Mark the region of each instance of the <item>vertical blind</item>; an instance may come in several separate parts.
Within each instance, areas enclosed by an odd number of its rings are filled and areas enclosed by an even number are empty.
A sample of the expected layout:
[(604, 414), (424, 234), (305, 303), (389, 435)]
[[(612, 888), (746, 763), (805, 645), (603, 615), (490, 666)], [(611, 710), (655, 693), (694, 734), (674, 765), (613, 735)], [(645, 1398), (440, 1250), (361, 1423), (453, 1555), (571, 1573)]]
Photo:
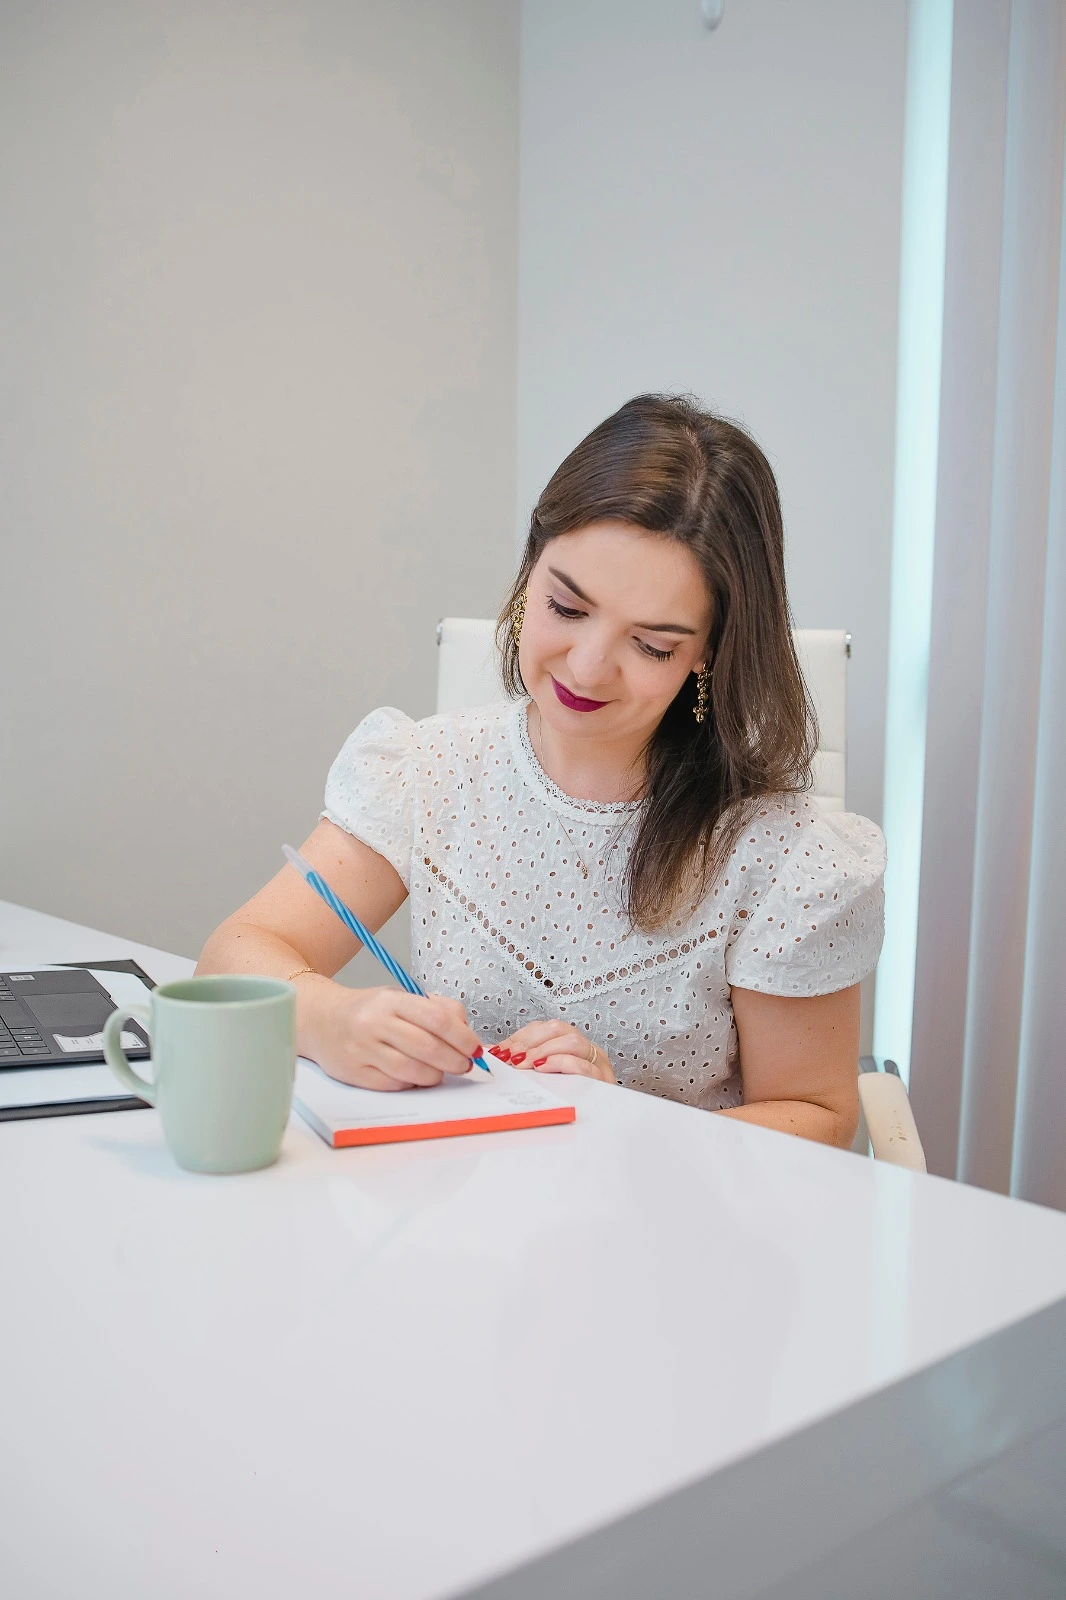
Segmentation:
[(911, 1097), (931, 1171), (1066, 1209), (1066, 961), (1062, 927), (1066, 905), (1066, 630), (1066, 254), (1062, 242), (1066, 36), (1062, 0), (991, 0), (982, 6), (956, 7), (952, 54), (938, 466), (925, 777), (911, 1056)]

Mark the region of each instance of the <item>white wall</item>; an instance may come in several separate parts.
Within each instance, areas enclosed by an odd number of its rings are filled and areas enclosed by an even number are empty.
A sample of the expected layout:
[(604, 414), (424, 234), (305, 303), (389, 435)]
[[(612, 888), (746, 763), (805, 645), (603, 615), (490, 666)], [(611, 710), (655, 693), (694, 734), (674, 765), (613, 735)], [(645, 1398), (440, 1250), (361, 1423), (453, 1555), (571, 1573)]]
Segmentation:
[(849, 684), (849, 806), (878, 820), (881, 808), (892, 487), (906, 23), (906, 0), (727, 0), (724, 22), (714, 34), (702, 28), (698, 0), (526, 0), (523, 6), (518, 418), (518, 527), (523, 535), (530, 508), (555, 465), (588, 429), (631, 395), (646, 389), (687, 390), (751, 428), (776, 468), (784, 504), (793, 605), (800, 627), (848, 627), (855, 637)]
[(0, 895), (192, 954), (215, 922), (277, 869), (281, 840), (302, 838), (316, 821), (327, 764), (351, 727), (374, 704), (396, 703), (417, 717), (433, 710), (437, 616), (494, 612), (511, 568), (518, 90), (518, 0), (303, 0), (10, 3), (4, 5), (0, 59), (0, 308), (5, 352), (0, 414), (3, 509), (0, 758)]
[(728, 0), (723, 27), (709, 35), (692, 0), (525, 0), (522, 10), (520, 207), (518, 0), (297, 0), (10, 3), (0, 53), (0, 303), (5, 353), (0, 415), (5, 613), (0, 635), (0, 894), (193, 953), (212, 924), (275, 869), (277, 844), (312, 826), (329, 758), (366, 708), (391, 701), (420, 716), (432, 709), (437, 616), (493, 613), (513, 565), (512, 531), (561, 457), (603, 415), (641, 388), (688, 389), (750, 425), (776, 465), (785, 502), (793, 599), (800, 625), (852, 628), (850, 803), (877, 818), (881, 794), (906, 0)]

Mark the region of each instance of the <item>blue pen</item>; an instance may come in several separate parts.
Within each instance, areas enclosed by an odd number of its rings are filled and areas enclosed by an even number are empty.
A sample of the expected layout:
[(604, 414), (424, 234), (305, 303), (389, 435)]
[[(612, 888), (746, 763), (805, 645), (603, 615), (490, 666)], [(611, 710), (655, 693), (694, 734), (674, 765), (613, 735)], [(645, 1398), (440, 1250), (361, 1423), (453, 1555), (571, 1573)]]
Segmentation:
[[(318, 872), (294, 849), (286, 844), (282, 846), (282, 851), (288, 861), (349, 929), (382, 964), (408, 993), (425, 997), (425, 991), (395, 960), (351, 911), (335, 894)], [(487, 1072), (492, 1071), (481, 1055), (471, 1058), (475, 1064)]]

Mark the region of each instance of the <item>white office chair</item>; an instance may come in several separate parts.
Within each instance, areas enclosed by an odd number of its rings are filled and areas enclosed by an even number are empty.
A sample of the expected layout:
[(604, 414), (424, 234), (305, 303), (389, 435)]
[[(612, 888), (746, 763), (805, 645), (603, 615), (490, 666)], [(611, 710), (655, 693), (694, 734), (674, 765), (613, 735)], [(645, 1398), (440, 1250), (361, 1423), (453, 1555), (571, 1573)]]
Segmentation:
[[(801, 667), (815, 704), (819, 728), (819, 745), (813, 765), (813, 792), (826, 809), (844, 810), (846, 782), (846, 669), (851, 650), (851, 635), (837, 630), (795, 630), (794, 639)], [(437, 626), (438, 660), (437, 713), (507, 700), (500, 673), (493, 620), (447, 617)], [(905, 1088), (893, 1062), (863, 1056), (859, 1070), (860, 1127), (854, 1148), (865, 1149), (867, 1137), (875, 1158), (924, 1172), (925, 1159)]]

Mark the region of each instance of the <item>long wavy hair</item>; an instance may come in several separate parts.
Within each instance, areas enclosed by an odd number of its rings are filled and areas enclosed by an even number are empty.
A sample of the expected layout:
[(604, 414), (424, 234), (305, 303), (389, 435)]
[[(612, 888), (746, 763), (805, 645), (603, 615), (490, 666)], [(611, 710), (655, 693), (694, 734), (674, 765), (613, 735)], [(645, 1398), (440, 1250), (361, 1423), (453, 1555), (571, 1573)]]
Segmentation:
[(512, 627), (512, 613), (544, 548), (553, 538), (611, 519), (676, 541), (694, 554), (714, 605), (707, 657), (712, 671), (706, 718), (695, 722), (696, 676), (690, 673), (643, 750), (645, 780), (636, 833), (622, 884), (623, 905), (632, 925), (649, 932), (664, 927), (689, 902), (694, 910), (719, 877), (744, 825), (764, 796), (809, 788), (817, 734), (814, 708), (797, 660), (785, 581), (783, 526), (776, 480), (764, 454), (742, 427), (702, 409), (693, 399), (649, 394), (633, 398), (593, 430), (558, 467), (533, 510), (521, 566), (496, 624), (504, 682), (512, 697), (525, 694)]

